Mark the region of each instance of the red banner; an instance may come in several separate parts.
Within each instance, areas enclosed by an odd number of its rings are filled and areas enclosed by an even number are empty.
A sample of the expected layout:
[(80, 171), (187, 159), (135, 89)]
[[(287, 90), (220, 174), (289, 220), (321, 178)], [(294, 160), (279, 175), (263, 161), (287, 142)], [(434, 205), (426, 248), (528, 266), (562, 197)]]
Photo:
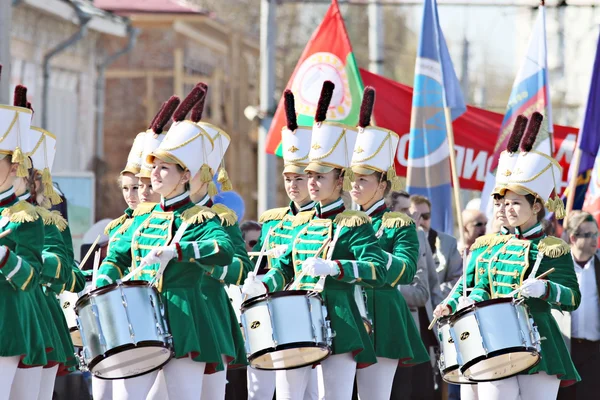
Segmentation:
[[(474, 107), (468, 106), (467, 112), (457, 119), (453, 124), (456, 148), (455, 149), (461, 189), (482, 190), (487, 172), (492, 161), (494, 148), (503, 118), (501, 114)], [(408, 146), (412, 101), (413, 88), (361, 69), (361, 75), (365, 86), (373, 86), (376, 90), (376, 101), (373, 115), (377, 125), (394, 131), (400, 136), (400, 140), (396, 160), (396, 169), (399, 176), (406, 176), (408, 156)], [(563, 179), (561, 193), (567, 185), (568, 170), (573, 154), (579, 129), (577, 128), (554, 125), (554, 141), (555, 157), (563, 168)]]

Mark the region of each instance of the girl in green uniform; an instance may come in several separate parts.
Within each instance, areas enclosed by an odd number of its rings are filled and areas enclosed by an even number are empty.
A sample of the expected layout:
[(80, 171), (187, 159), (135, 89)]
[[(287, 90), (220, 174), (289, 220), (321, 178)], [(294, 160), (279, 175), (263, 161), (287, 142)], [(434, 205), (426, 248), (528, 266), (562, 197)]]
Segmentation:
[[(233, 261), (229, 265), (223, 266), (197, 264), (205, 270), (206, 276), (202, 281), (200, 288), (202, 293), (207, 299), (207, 303), (218, 339), (224, 365), (233, 367), (247, 365), (244, 342), (239, 323), (238, 318), (225, 289), (225, 285), (241, 285), (252, 265), (245, 248), (245, 244), (237, 222), (237, 216), (233, 211), (221, 204), (213, 204), (211, 197), (216, 195), (216, 187), (213, 181), (203, 183), (202, 174), (197, 174), (190, 182), (191, 200), (198, 206), (211, 208), (218, 216), (222, 226), (227, 233), (234, 247)], [(210, 169), (210, 175), (214, 177), (218, 170), (217, 178), (221, 184), (222, 190), (231, 190), (231, 183), (224, 167), (219, 168), (223, 161), (224, 156), (231, 140), (226, 133), (217, 127), (201, 120), (207, 88), (203, 85), (204, 95), (192, 110), (191, 120), (196, 123), (212, 140), (214, 147), (207, 159), (207, 164)], [(224, 399), (225, 395), (227, 369), (204, 375), (201, 398), (206, 400), (215, 399)]]
[[(387, 254), (387, 275), (386, 282), (382, 287), (372, 288), (364, 288), (368, 317), (372, 320), (373, 330), (371, 336), (377, 357), (377, 364), (357, 370), (357, 386), (359, 399), (386, 400), (390, 398), (395, 371), (399, 365), (412, 365), (423, 362), (429, 361), (429, 355), (422, 342), (417, 328), (404, 298), (398, 289), (398, 285), (411, 283), (416, 272), (419, 252), (419, 243), (414, 221), (404, 213), (392, 212), (386, 207), (384, 199), (392, 186), (397, 183), (394, 167), (394, 161), (399, 138), (394, 132), (370, 125), (375, 93), (373, 88), (367, 87), (364, 92), (359, 121), (359, 131), (352, 158), (352, 169), (354, 173), (354, 179), (350, 193), (354, 202), (370, 217), (381, 247)], [(362, 289), (357, 287), (361, 291), (359, 298), (363, 297)]]
[[(296, 288), (302, 290), (318, 290), (324, 285), (321, 293), (328, 311), (331, 328), (335, 333), (332, 346), (332, 355), (321, 363), (323, 391), (320, 397), (334, 400), (351, 399), (356, 366), (356, 356), (360, 354), (366, 364), (376, 363), (376, 355), (354, 298), (354, 284), (381, 286), (385, 280), (385, 268), (388, 258), (380, 248), (368, 216), (360, 211), (346, 211), (341, 196), (343, 187), (349, 189), (349, 168), (357, 133), (356, 128), (325, 120), (334, 85), (326, 80), (321, 94), (312, 133), (309, 161), (307, 168), (309, 192), (312, 200), (318, 202), (314, 210), (300, 213), (294, 218), (289, 250), (281, 257), (273, 260), (272, 268), (261, 281), (248, 278), (243, 288), (249, 297), (283, 289), (294, 277), (297, 281)], [(288, 388), (277, 393), (278, 397), (284, 399), (302, 398), (310, 375), (310, 367), (284, 371)], [(319, 251), (328, 241), (322, 259)]]
[(13, 185), (19, 171), (21, 176), (27, 175), (21, 146), (27, 138), (21, 132), (29, 132), (32, 113), (26, 106), (26, 89), (18, 85), (15, 92), (15, 106), (0, 105), (0, 130), (3, 135), (0, 148), (0, 233), (10, 230), (8, 235), (0, 239), (0, 330), (0, 400), (6, 400), (12, 397), (26, 400), (37, 399), (41, 380), (42, 366), (47, 364), (46, 347), (50, 333), (42, 318), (41, 309), (36, 302), (41, 292), (38, 279), (42, 268), (42, 252), (44, 240), (43, 224), (29, 203), (19, 201), (15, 194)]
[[(282, 149), (284, 164), (283, 173), (284, 187), (290, 201), (289, 206), (267, 210), (260, 216), (259, 221), (262, 225), (261, 234), (258, 241), (254, 247), (254, 251), (259, 252), (265, 250), (266, 254), (259, 258), (253, 258), (255, 263), (266, 259), (269, 268), (272, 259), (281, 256), (288, 249), (295, 216), (302, 212), (312, 210), (316, 204), (310, 197), (307, 183), (308, 179), (304, 169), (308, 166), (312, 126), (298, 126), (295, 109), (295, 102), (293, 93), (289, 89), (284, 92), (284, 97), (287, 125), (282, 131)], [(254, 398), (272, 398), (276, 387), (280, 387), (276, 392), (281, 393), (287, 385), (284, 371), (272, 371), (247, 368), (247, 384), (248, 394)], [(317, 367), (311, 371), (309, 381), (304, 394), (304, 400), (318, 399), (318, 386)], [(264, 275), (265, 271), (259, 268), (257, 272), (259, 276)]]
[[(556, 177), (562, 177), (562, 171), (558, 163), (547, 155), (532, 149), (538, 129), (527, 132), (521, 144), (521, 151), (513, 168), (504, 172), (509, 178), (504, 187), (499, 190), (505, 201), (507, 221), (515, 230), (515, 235), (500, 236), (486, 244), (487, 250), (475, 260), (476, 285), (468, 299), (478, 301), (507, 296), (516, 288), (520, 288), (520, 295), (526, 298), (525, 302), (542, 338), (541, 345), (541, 358), (538, 364), (522, 374), (498, 381), (479, 383), (477, 387), (478, 397), (484, 399), (545, 399), (556, 398), (560, 384), (570, 384), (580, 379), (573, 365), (559, 329), (550, 311), (552, 307), (571, 312), (579, 306), (580, 293), (572, 262), (569, 246), (558, 238), (545, 236), (538, 218), (545, 205), (560, 218), (563, 214), (562, 201), (555, 195)], [(455, 304), (451, 302), (445, 307), (438, 307), (435, 314), (442, 315), (455, 311)], [(540, 280), (535, 278), (552, 268), (556, 269), (547, 278)], [(542, 118), (536, 117), (535, 122), (539, 127)]]
[[(202, 390), (202, 377), (206, 369), (223, 368), (220, 350), (205, 299), (200, 290), (201, 281), (204, 277), (204, 271), (198, 264), (226, 266), (232, 262), (233, 246), (214, 213), (210, 209), (194, 205), (189, 198), (189, 180), (201, 170), (203, 181), (211, 180), (209, 169), (205, 162), (213, 147), (210, 137), (196, 124), (184, 118), (199, 99), (200, 91), (197, 86), (176, 111), (173, 118), (175, 122), (160, 145), (146, 160), (154, 164), (151, 178), (153, 189), (162, 195), (161, 203), (154, 208), (149, 215), (136, 216), (124, 238), (113, 247), (101, 265), (99, 273), (114, 281), (120, 278), (128, 267), (138, 271), (133, 278), (140, 280), (155, 281), (165, 303), (165, 314), (173, 339), (175, 358), (163, 368), (169, 399), (198, 399)], [(119, 388), (115, 383), (114, 390), (124, 399), (145, 399), (157, 376), (157, 371), (121, 381)], [(107, 285), (107, 278), (99, 278), (98, 286)]]

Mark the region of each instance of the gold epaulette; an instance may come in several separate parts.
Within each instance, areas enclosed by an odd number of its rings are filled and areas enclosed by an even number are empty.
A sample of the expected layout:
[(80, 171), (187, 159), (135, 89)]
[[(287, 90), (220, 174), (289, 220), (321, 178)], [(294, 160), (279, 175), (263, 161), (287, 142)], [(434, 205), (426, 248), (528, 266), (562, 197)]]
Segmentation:
[(57, 227), (59, 231), (63, 232), (66, 228), (68, 224), (66, 220), (62, 216), (58, 210), (51, 211), (41, 206), (36, 206), (35, 208), (37, 213), (42, 219), (45, 225), (53, 225)]
[(221, 225), (226, 226), (230, 226), (234, 225), (237, 221), (237, 216), (233, 210), (222, 204), (214, 204), (211, 208), (213, 212), (215, 212), (221, 221)]
[(121, 234), (127, 231), (132, 224), (134, 219), (132, 218), (127, 218), (118, 230), (117, 233), (120, 234)]
[(139, 204), (133, 212), (132, 216), (136, 216), (145, 215), (151, 213), (155, 207), (157, 203), (148, 202), (144, 202)]
[(414, 225), (414, 220), (410, 217), (404, 213), (400, 212), (386, 212), (382, 218), (382, 225), (386, 228), (398, 228), (405, 227), (410, 225)]
[(104, 233), (105, 235), (109, 235), (110, 231), (111, 231), (115, 228), (121, 225), (126, 221), (128, 217), (127, 214), (124, 214), (119, 217), (115, 219), (108, 223), (108, 224), (105, 228)]
[(570, 249), (569, 245), (561, 239), (556, 237), (546, 237), (539, 242), (538, 246), (538, 250), (546, 256), (552, 258), (557, 258), (569, 253)]
[(198, 224), (215, 217), (217, 215), (210, 208), (202, 206), (195, 205), (190, 208), (186, 210), (182, 213), (182, 218), (184, 222), (190, 225), (193, 224)]
[(19, 201), (19, 202), (10, 207), (3, 210), (2, 213), (2, 217), (8, 218), (11, 222), (18, 223), (32, 222), (37, 220), (39, 216), (34, 206), (26, 201)]
[(477, 238), (470, 248), (471, 252), (482, 247), (492, 247), (498, 244), (508, 242), (512, 237), (512, 235), (498, 235), (497, 233), (488, 234)]
[(293, 218), (292, 226), (294, 227), (306, 224), (307, 223), (311, 220), (312, 220), (315, 213), (315, 210), (310, 210), (308, 211), (304, 211), (299, 213), (295, 216)]
[(334, 223), (346, 227), (355, 227), (360, 226), (367, 223), (371, 223), (370, 217), (365, 213), (361, 211), (351, 210), (347, 210), (335, 216)]
[(283, 207), (279, 208), (276, 208), (265, 211), (259, 218), (259, 223), (262, 223), (274, 220), (282, 220), (289, 212), (289, 207)]

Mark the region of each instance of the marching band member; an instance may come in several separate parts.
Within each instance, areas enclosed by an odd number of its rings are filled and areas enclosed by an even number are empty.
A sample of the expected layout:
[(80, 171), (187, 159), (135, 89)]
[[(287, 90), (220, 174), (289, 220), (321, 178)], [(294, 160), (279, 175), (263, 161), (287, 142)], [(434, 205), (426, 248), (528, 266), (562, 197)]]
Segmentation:
[[(312, 128), (307, 126), (298, 126), (297, 121), (293, 93), (288, 88), (284, 93), (284, 98), (287, 122), (287, 126), (282, 130), (282, 148), (284, 164), (284, 168), (282, 173), (285, 190), (290, 200), (289, 206), (268, 210), (260, 216), (259, 221), (262, 225), (261, 235), (257, 243), (254, 247), (254, 251), (260, 251), (264, 248), (268, 252), (267, 263), (271, 265), (271, 259), (280, 256), (287, 248), (287, 243), (291, 240), (292, 223), (295, 216), (300, 212), (312, 210), (316, 204), (310, 197), (308, 192), (307, 177), (305, 169), (308, 165)], [(276, 381), (282, 385), (285, 379), (285, 371), (271, 371), (248, 368), (247, 373), (247, 384), (249, 397), (259, 399), (272, 398), (276, 387)], [(306, 391), (305, 396), (312, 398), (318, 395), (318, 387), (316, 373), (316, 368), (311, 373), (310, 381)]]
[(15, 91), (15, 106), (0, 105), (0, 131), (4, 132), (3, 139), (0, 143), (0, 212), (2, 216), (0, 223), (0, 232), (12, 231), (0, 241), (0, 312), (2, 316), (0, 324), (0, 399), (9, 400), (12, 390), (13, 396), (24, 394), (21, 399), (37, 399), (41, 378), (42, 366), (47, 364), (46, 347), (49, 328), (44, 325), (37, 302), (38, 296), (33, 293), (41, 290), (38, 281), (42, 265), (43, 233), (43, 223), (32, 210), (30, 205), (17, 199), (13, 186), (18, 170), (24, 167), (24, 157), (21, 149), (22, 141), (27, 139), (20, 133), (29, 131), (32, 111), (26, 108), (26, 89), (18, 85)]
[[(161, 144), (147, 159), (153, 166), (151, 179), (153, 190), (162, 195), (161, 203), (154, 208), (149, 216), (136, 216), (124, 239), (112, 246), (99, 271), (98, 286), (103, 286), (120, 278), (130, 265), (132, 270), (140, 270), (134, 275), (137, 280), (155, 281), (160, 292), (165, 306), (165, 313), (173, 339), (175, 358), (163, 368), (169, 399), (197, 399), (202, 391), (202, 378), (204, 371), (222, 367), (221, 353), (204, 296), (200, 290), (200, 284), (204, 276), (204, 271), (198, 264), (225, 266), (232, 262), (233, 248), (231, 241), (210, 209), (194, 205), (189, 198), (189, 180), (201, 170), (203, 181), (208, 182), (212, 177), (206, 164), (207, 156), (213, 149), (211, 138), (196, 124), (184, 118), (197, 102), (201, 94), (201, 88), (197, 85), (173, 114), (174, 122)], [(158, 375), (157, 371), (137, 377), (115, 382), (113, 389), (126, 399), (145, 399)]]
[[(555, 195), (556, 178), (563, 173), (559, 164), (549, 156), (532, 149), (542, 118), (536, 118), (531, 122), (537, 125), (536, 129), (528, 130), (521, 143), (521, 151), (512, 169), (504, 172), (510, 179), (498, 192), (505, 197), (506, 215), (510, 225), (515, 228), (515, 235), (506, 235), (488, 245), (485, 257), (492, 257), (483, 261), (483, 256), (478, 258), (475, 273), (479, 278), (469, 298), (472, 301), (482, 301), (490, 298), (505, 297), (515, 289), (519, 287), (542, 339), (540, 363), (520, 375), (498, 381), (477, 383), (477, 391), (480, 399), (545, 399), (556, 398), (560, 383), (568, 384), (580, 380), (556, 323), (549, 310), (553, 307), (566, 311), (576, 310), (580, 301), (580, 292), (572, 264), (569, 246), (558, 238), (545, 236), (539, 220), (539, 214), (544, 212), (544, 204), (559, 217), (563, 216), (562, 200)], [(449, 302), (447, 308), (436, 307), (436, 315), (446, 315), (455, 310), (455, 303)], [(556, 268), (546, 279), (540, 280), (534, 278), (552, 268)], [(487, 269), (478, 265), (485, 261)]]
[[(190, 182), (191, 201), (199, 206), (211, 208), (219, 218), (221, 225), (231, 240), (234, 247), (234, 254), (232, 262), (225, 266), (198, 264), (206, 270), (206, 276), (201, 283), (201, 292), (208, 299), (207, 304), (211, 312), (211, 316), (224, 360), (224, 365), (241, 366), (247, 363), (244, 341), (237, 316), (224, 286), (226, 284), (241, 285), (252, 265), (247, 253), (235, 212), (221, 204), (213, 204), (211, 197), (216, 195), (216, 187), (213, 181), (204, 182), (201, 173), (197, 173)], [(212, 152), (208, 156), (206, 162), (210, 170), (211, 177), (217, 175), (217, 179), (221, 183), (223, 191), (231, 190), (231, 183), (224, 167), (218, 167), (223, 163), (225, 153), (231, 141), (230, 137), (224, 131), (209, 123), (201, 120), (207, 91), (207, 87), (203, 85), (204, 93), (201, 99), (192, 110), (191, 120), (197, 124), (211, 139), (214, 145)], [(202, 388), (201, 399), (210, 400), (225, 399), (226, 377), (227, 369), (213, 373), (205, 375)]]
[[(300, 279), (296, 287), (300, 290), (314, 290), (322, 276), (325, 282), (322, 294), (332, 328), (335, 332), (332, 347), (332, 355), (321, 363), (323, 398), (335, 400), (351, 399), (356, 363), (355, 356), (362, 352), (366, 363), (376, 363), (375, 353), (354, 298), (354, 284), (381, 286), (385, 279), (385, 267), (388, 258), (380, 248), (368, 216), (360, 211), (346, 211), (341, 196), (343, 189), (349, 190), (350, 161), (357, 133), (356, 128), (325, 120), (334, 87), (333, 82), (325, 81), (317, 109), (312, 134), (309, 164), (306, 168), (309, 191), (312, 200), (318, 202), (314, 210), (299, 213), (294, 219), (291, 246), (282, 257), (272, 260), (272, 268), (260, 282), (250, 275), (244, 285), (244, 292), (250, 297), (282, 289), (294, 278)], [(303, 397), (310, 376), (311, 366), (283, 371), (287, 386), (278, 385), (278, 399), (295, 399)], [(330, 240), (333, 240), (326, 249), (326, 258), (319, 258), (319, 249)]]
[(364, 92), (359, 121), (359, 129), (351, 162), (354, 179), (350, 193), (354, 202), (370, 217), (381, 247), (387, 254), (386, 268), (387, 272), (386, 285), (376, 288), (365, 288), (368, 315), (372, 319), (373, 327), (372, 337), (377, 357), (377, 364), (357, 370), (357, 388), (360, 399), (386, 400), (390, 398), (396, 367), (405, 364), (410, 365), (429, 361), (429, 355), (422, 342), (418, 331), (406, 302), (398, 289), (398, 285), (411, 283), (415, 274), (419, 252), (419, 243), (414, 221), (404, 213), (388, 211), (384, 198), (392, 188), (397, 190), (397, 180), (394, 168), (394, 160), (399, 139), (398, 134), (369, 124), (374, 103), (375, 92), (373, 88), (367, 87)]
[[(164, 137), (161, 133), (180, 103), (179, 97), (173, 96), (164, 103), (154, 118), (148, 130), (137, 135), (132, 145), (124, 170), (120, 173), (118, 181), (122, 191), (123, 197), (128, 207), (120, 217), (110, 222), (105, 229), (105, 233), (109, 238), (109, 251), (111, 244), (124, 239), (127, 231), (132, 225), (134, 217), (142, 215), (149, 216), (150, 212), (158, 202), (149, 202), (155, 196), (146, 186), (143, 190), (142, 179), (149, 179), (151, 167), (143, 158), (159, 146), (155, 144), (157, 136)], [(92, 376), (92, 390), (94, 400), (109, 400), (113, 398), (113, 381), (99, 378)], [(161, 389), (158, 385), (156, 390)]]

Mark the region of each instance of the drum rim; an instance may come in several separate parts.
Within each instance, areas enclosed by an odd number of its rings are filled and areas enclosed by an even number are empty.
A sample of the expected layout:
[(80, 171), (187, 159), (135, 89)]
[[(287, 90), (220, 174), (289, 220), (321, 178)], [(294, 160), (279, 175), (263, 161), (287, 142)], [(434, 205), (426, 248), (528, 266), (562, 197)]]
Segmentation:
[(450, 316), (450, 325), (454, 324), (455, 321), (459, 319), (463, 316), (473, 311), (477, 308), (487, 307), (494, 304), (511, 303), (513, 302), (513, 298), (508, 297), (504, 298), (499, 298), (486, 300), (472, 304), (456, 312)]
[(136, 281), (117, 282), (104, 286), (97, 288), (90, 292), (80, 297), (75, 304), (74, 308), (76, 313), (81, 306), (91, 298), (110, 292), (121, 286), (137, 287), (137, 286), (141, 287), (143, 286), (151, 288), (156, 292), (157, 292), (155, 288), (151, 285), (149, 281), (139, 280), (134, 280)]
[[(144, 375), (159, 369), (168, 363), (174, 356), (174, 351), (172, 347), (160, 341), (140, 341), (135, 344), (129, 343), (119, 346), (109, 350), (108, 351), (93, 358), (91, 362), (87, 365), (88, 369), (94, 377), (105, 380), (128, 379)], [(108, 378), (95, 375), (92, 370), (97, 364), (106, 359), (122, 352), (125, 350), (129, 350), (144, 347), (158, 347), (168, 349), (170, 354), (168, 359), (163, 363), (156, 367), (142, 373), (125, 377)]]
[(464, 371), (468, 369), (477, 363), (486, 359), (490, 359), (500, 355), (503, 355), (509, 353), (536, 353), (537, 359), (535, 363), (525, 369), (509, 375), (493, 379), (479, 379), (465, 378), (475, 383), (484, 382), (490, 382), (504, 379), (512, 377), (523, 373), (538, 365), (541, 360), (541, 354), (536, 347), (532, 347), (518, 346), (498, 350), (491, 352), (487, 355), (483, 355), (476, 358), (466, 363), (460, 367), (461, 374), (464, 375)]
[(446, 379), (446, 375), (456, 370), (460, 372), (458, 364), (451, 366), (442, 370), (441, 371), (441, 375), (443, 380), (448, 383), (457, 384), (466, 384), (473, 385), (478, 383), (476, 382), (468, 380), (461, 372), (459, 376), (462, 376), (464, 380), (455, 381), (450, 379)]
[(311, 292), (311, 297), (314, 297), (320, 300), (323, 305), (323, 298), (319, 293), (306, 290), (294, 290), (292, 291), (278, 291), (270, 293), (266, 293), (260, 296), (254, 297), (243, 302), (241, 306), (241, 311), (242, 313), (247, 309), (256, 304), (264, 300), (268, 297), (274, 298), (292, 296), (298, 296), (300, 295), (305, 296)]
[[(316, 343), (314, 342), (293, 342), (272, 347), (260, 350), (247, 357), (251, 368), (270, 371), (283, 370), (291, 370), (319, 364), (326, 359), (332, 354), (332, 350), (330, 346), (323, 342)], [(287, 350), (297, 348), (318, 348), (323, 350), (327, 350), (327, 354), (322, 358), (315, 362), (305, 363), (301, 365), (285, 368), (264, 368), (252, 365), (252, 361), (268, 353), (284, 350)]]

